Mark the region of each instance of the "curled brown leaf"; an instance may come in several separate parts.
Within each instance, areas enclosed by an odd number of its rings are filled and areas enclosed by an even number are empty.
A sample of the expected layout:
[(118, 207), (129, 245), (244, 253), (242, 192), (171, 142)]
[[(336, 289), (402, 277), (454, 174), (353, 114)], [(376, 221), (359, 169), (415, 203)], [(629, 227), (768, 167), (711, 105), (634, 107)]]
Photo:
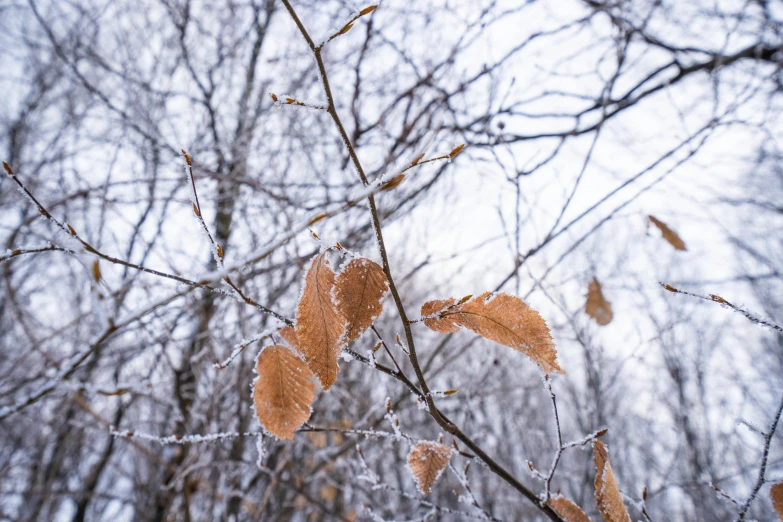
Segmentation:
[(296, 339), (310, 369), (319, 379), (324, 389), (328, 389), (336, 380), (339, 369), (338, 361), (346, 328), (346, 320), (339, 312), (331, 297), (335, 283), (335, 272), (330, 268), (325, 252), (315, 256), (306, 274), (304, 290), (297, 308), (295, 327)]
[(675, 249), (684, 251), (687, 250), (685, 243), (679, 236), (678, 234), (671, 229), (664, 223), (651, 215), (647, 217), (661, 232), (664, 239), (672, 245)]
[(600, 325), (606, 325), (612, 320), (613, 316), (611, 305), (607, 299), (603, 296), (601, 285), (594, 277), (589, 283), (585, 312), (595, 320)]
[(441, 333), (452, 333), (458, 331), (460, 327), (469, 329), (490, 340), (515, 349), (527, 355), (547, 374), (564, 372), (557, 362), (557, 354), (550, 331), (541, 315), (517, 297), (502, 293), (493, 295), (490, 291), (464, 302), (453, 299), (431, 301), (424, 304), (421, 311), (426, 326)]
[(563, 520), (565, 522), (590, 522), (589, 518), (579, 506), (570, 500), (562, 496), (558, 495), (549, 499), (548, 504)]
[(621, 495), (609, 461), (608, 453), (605, 444), (599, 440), (595, 440), (593, 446), (595, 463), (597, 470), (595, 481), (595, 497), (599, 512), (606, 522), (631, 522), (631, 519), (623, 503)]
[(773, 506), (779, 518), (783, 522), (783, 482), (778, 482), (780, 483), (773, 484), (770, 490), (770, 495)]
[(295, 352), (301, 354), (302, 352), (296, 337), (296, 333), (294, 327), (290, 326), (286, 326), (280, 330), (279, 334), (288, 345), (293, 348)]

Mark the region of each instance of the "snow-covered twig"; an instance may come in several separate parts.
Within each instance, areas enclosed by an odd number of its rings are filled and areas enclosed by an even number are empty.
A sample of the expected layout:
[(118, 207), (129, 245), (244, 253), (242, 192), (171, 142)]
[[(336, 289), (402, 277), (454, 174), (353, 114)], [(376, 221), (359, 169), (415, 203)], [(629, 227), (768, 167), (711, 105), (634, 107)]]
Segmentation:
[(280, 328), (270, 329), (260, 333), (248, 339), (244, 339), (239, 343), (235, 345), (230, 355), (226, 359), (221, 362), (216, 362), (212, 365), (217, 369), (225, 369), (246, 347), (255, 342), (260, 341), (278, 331)]
[(751, 504), (758, 494), (762, 486), (768, 481), (766, 477), (766, 472), (771, 443), (777, 429), (783, 410), (783, 396), (777, 408), (776, 413), (768, 429), (763, 433), (764, 439), (764, 444), (760, 466), (757, 480), (749, 496), (741, 506), (735, 522), (740, 522), (744, 520), (745, 516), (751, 505)]
[(162, 445), (181, 444), (192, 444), (209, 443), (232, 439), (240, 437), (257, 437), (264, 434), (260, 431), (252, 432), (226, 432), (202, 435), (179, 435), (157, 436), (145, 433), (126, 430), (120, 431), (112, 426), (110, 430), (111, 435), (118, 438), (132, 438), (145, 440), (158, 443)]
[(707, 296), (694, 293), (679, 289), (667, 283), (658, 282), (666, 290), (674, 293), (686, 295), (707, 301), (718, 303), (724, 308), (728, 308), (742, 315), (752, 322), (759, 325), (767, 327), (783, 334), (783, 327), (744, 309), (729, 302), (721, 296), (714, 294), (710, 294)]

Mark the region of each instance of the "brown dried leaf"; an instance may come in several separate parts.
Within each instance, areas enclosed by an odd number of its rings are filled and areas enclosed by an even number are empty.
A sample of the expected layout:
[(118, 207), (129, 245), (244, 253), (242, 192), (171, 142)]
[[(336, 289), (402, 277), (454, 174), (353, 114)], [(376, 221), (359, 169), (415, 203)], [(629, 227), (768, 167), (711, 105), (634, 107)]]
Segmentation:
[(407, 460), (408, 466), (416, 482), (418, 488), (422, 494), (427, 495), (442, 473), (450, 461), (452, 453), (452, 449), (442, 444), (429, 441), (425, 441), (417, 444), (412, 448)]
[(332, 299), (332, 293), (335, 283), (335, 275), (328, 263), (324, 252), (314, 258), (305, 277), (305, 286), (296, 312), (295, 333), (301, 350), (310, 369), (319, 379), (324, 389), (328, 389), (335, 382), (339, 368), (338, 362), (346, 328), (346, 320), (340, 313)]
[(611, 305), (605, 298), (602, 293), (601, 286), (597, 279), (593, 278), (589, 283), (585, 312), (595, 320), (600, 325), (606, 325), (612, 320), (613, 316)]
[(460, 328), (455, 316), (448, 316), (442, 315), (450, 311), (453, 306), (455, 311), (459, 308), (455, 306), (456, 300), (452, 298), (445, 300), (435, 300), (426, 302), (421, 309), (421, 314), (424, 319), (424, 324), (434, 331), (445, 334), (458, 332)]
[(606, 522), (631, 522), (631, 519), (623, 503), (621, 494), (618, 488), (610, 463), (606, 447), (602, 441), (596, 440), (593, 445), (595, 463), (597, 470), (595, 482), (595, 497), (599, 512)]
[(651, 215), (647, 217), (662, 233), (663, 238), (672, 245), (675, 249), (684, 251), (687, 250), (685, 244), (678, 234), (672, 230), (664, 223)]
[(294, 327), (290, 326), (286, 326), (279, 331), (280, 335), (286, 343), (298, 353), (301, 354), (302, 352), (297, 339), (296, 334)]
[(294, 431), (310, 418), (315, 386), (310, 379), (312, 374), (303, 361), (287, 348), (279, 344), (264, 348), (257, 360), (257, 377), (253, 384), (253, 397), (256, 414), (262, 426), (270, 433), (280, 439), (293, 439)]
[(515, 349), (527, 355), (547, 374), (564, 372), (557, 363), (557, 354), (549, 329), (540, 314), (517, 297), (502, 293), (493, 295), (490, 291), (473, 298), (466, 302), (455, 304), (455, 299), (429, 301), (424, 304), (421, 311), (422, 316), (431, 316), (423, 320), (426, 326), (441, 333), (450, 333), (458, 331), (459, 327), (467, 328), (490, 340)]
[(327, 485), (322, 486), (319, 491), (319, 495), (322, 499), (328, 503), (333, 502), (337, 497), (339, 490), (334, 486), (330, 484), (325, 484)]
[(382, 311), (382, 301), (389, 289), (389, 283), (381, 266), (368, 258), (358, 258), (350, 261), (343, 269), (337, 277), (334, 295), (338, 310), (347, 321), (347, 327), (344, 341), (349, 342), (358, 338), (363, 332), (369, 328)]
[(770, 495), (772, 502), (774, 508), (779, 518), (783, 522), (783, 482), (781, 482), (773, 485), (770, 490)]
[(548, 504), (565, 522), (591, 522), (589, 518), (579, 506), (567, 498), (558, 495), (558, 496), (549, 499)]

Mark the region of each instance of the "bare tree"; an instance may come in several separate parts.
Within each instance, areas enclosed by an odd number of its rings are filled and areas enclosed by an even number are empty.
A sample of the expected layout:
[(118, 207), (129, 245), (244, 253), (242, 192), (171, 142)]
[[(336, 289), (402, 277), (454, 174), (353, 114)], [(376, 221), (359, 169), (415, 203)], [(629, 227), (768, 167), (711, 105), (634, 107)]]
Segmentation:
[[(15, 520), (387, 520), (578, 520), (567, 505), (593, 518), (724, 520), (774, 517), (767, 484), (781, 480), (778, 425), (781, 409), (780, 205), (778, 199), (783, 4), (779, 2), (578, 1), (381, 3), (250, 0), (222, 3), (182, 0), (44, 2), (29, 0), (1, 6), (6, 96), (1, 114), (7, 175), (0, 182), (3, 288), (0, 303), (0, 516)], [(264, 374), (260, 355), (282, 357), (308, 378), (292, 387), (315, 390), (289, 442), (270, 422), (264, 399), (290, 381)], [(338, 317), (334, 343), (327, 329), (310, 336), (307, 315), (311, 297)], [(378, 280), (378, 302), (345, 289), (355, 271)], [(603, 320), (585, 306), (589, 280), (602, 291)]]

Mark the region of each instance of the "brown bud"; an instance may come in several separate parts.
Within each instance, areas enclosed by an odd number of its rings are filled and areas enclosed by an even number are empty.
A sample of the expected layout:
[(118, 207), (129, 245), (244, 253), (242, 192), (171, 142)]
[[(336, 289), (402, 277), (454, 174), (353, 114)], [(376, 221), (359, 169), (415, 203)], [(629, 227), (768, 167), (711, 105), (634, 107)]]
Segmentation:
[(463, 304), (472, 298), (472, 294), (469, 294), (460, 299), (457, 305), (459, 305)]
[(454, 148), (449, 154), (449, 158), (454, 158), (464, 149), (465, 145), (464, 143)]
[(220, 259), (222, 259), (224, 254), (223, 251), (223, 250), (220, 244), (216, 244), (216, 248), (217, 254)]
[(310, 219), (309, 223), (308, 221), (308, 226), (318, 222), (330, 216), (330, 214), (328, 213), (321, 213)]
[(341, 35), (345, 34), (349, 31), (351, 30), (354, 25), (354, 23), (352, 22), (347, 24), (337, 33), (337, 35)]
[(381, 186), (380, 191), (387, 191), (392, 189), (400, 185), (405, 178), (405, 174), (398, 174), (387, 181)]
[(22, 252), (22, 250), (16, 249), (11, 252), (11, 256), (16, 256), (21, 254)]
[(443, 392), (445, 396), (456, 394), (459, 391), (456, 389), (450, 389)]
[(269, 94), (274, 102), (278, 102), (278, 98), (276, 94), (272, 93)]
[(372, 352), (374, 353), (378, 351), (381, 347), (384, 344), (382, 343), (384, 342), (380, 341), (373, 347)]
[(194, 202), (193, 205), (193, 210), (195, 214), (197, 217), (201, 217), (201, 215), (200, 211), (198, 207)]
[(70, 224), (66, 224), (67, 227), (71, 235), (75, 237), (77, 236), (77, 234), (75, 230)]
[(7, 162), (3, 162), (3, 165), (5, 169), (9, 175), (13, 175), (14, 173), (11, 167)]
[(364, 8), (359, 12), (359, 16), (364, 16), (374, 11), (378, 6), (377, 4), (373, 4), (375, 5), (371, 5)]
[(599, 438), (602, 437), (608, 433), (609, 429), (607, 428), (605, 428), (599, 431), (595, 434), (595, 438)]
[(418, 164), (425, 155), (425, 153), (422, 153), (418, 155), (410, 162), (411, 167), (412, 166), (414, 166)]
[(181, 151), (186, 160), (187, 164), (190, 166), (192, 166), (192, 160), (189, 154), (183, 149)]
[(674, 293), (678, 292), (678, 289), (669, 284), (663, 284), (663, 287), (667, 290)]
[(643, 488), (642, 495), (642, 499), (646, 501), (647, 499), (648, 494), (648, 490), (646, 486)]

